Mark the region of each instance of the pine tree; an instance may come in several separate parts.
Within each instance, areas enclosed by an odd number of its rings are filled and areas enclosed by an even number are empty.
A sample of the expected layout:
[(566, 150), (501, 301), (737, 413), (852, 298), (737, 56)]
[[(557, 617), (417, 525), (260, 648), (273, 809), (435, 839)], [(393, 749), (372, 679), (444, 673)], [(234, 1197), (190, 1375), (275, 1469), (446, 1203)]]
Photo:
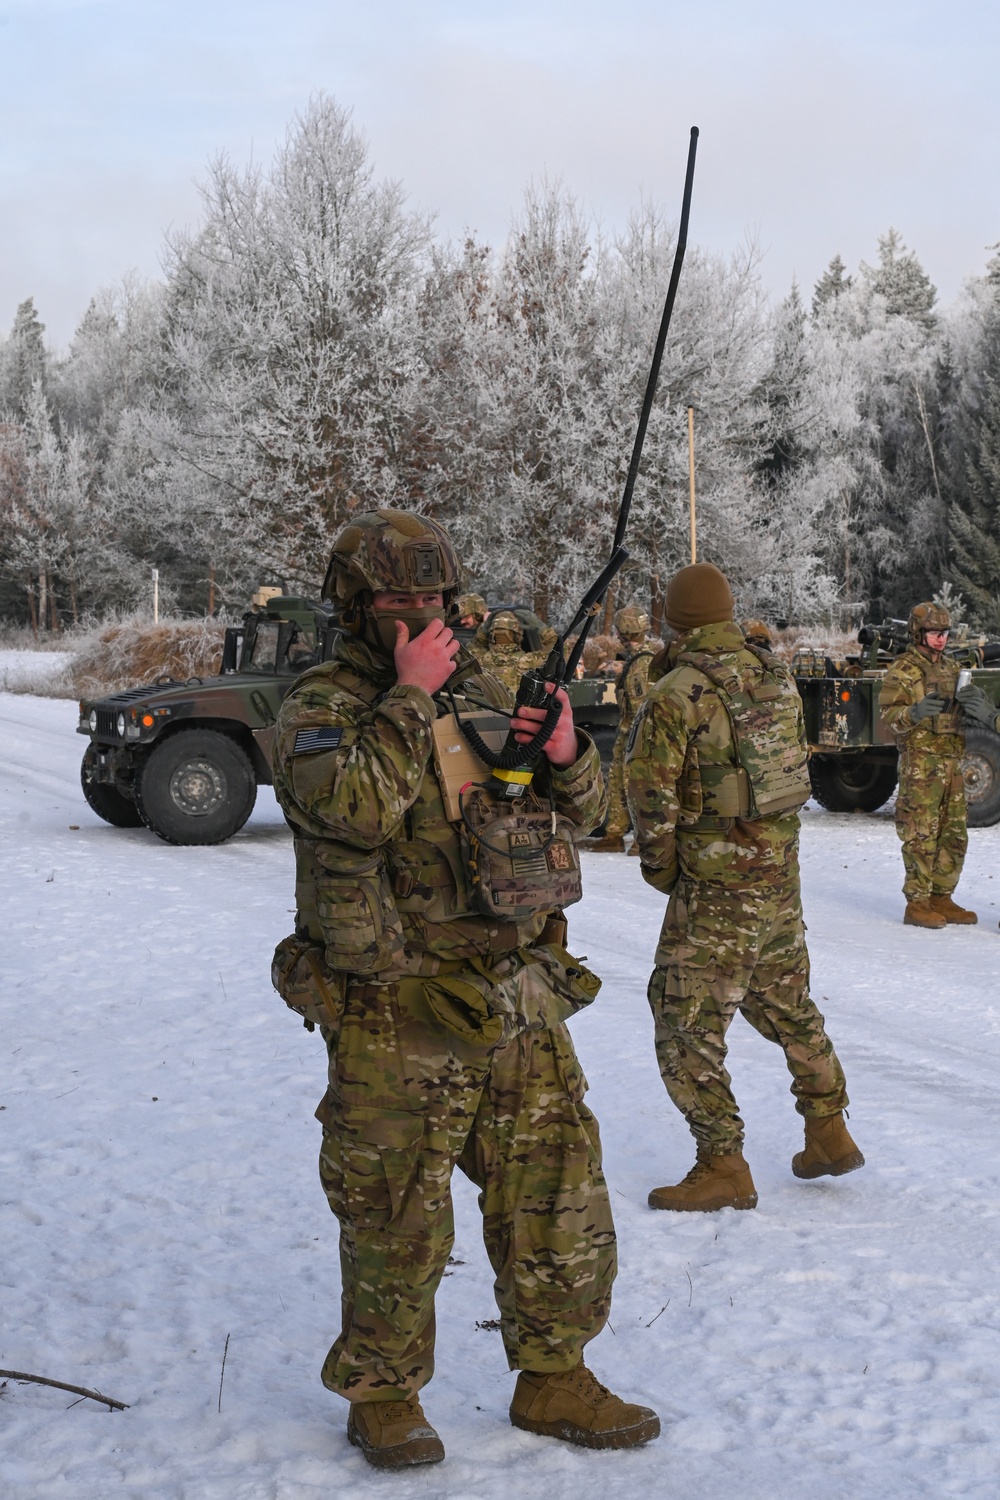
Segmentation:
[(812, 315), (816, 316), (822, 308), (852, 286), (853, 278), (845, 274), (846, 269), (839, 253), (834, 256), (826, 270), (815, 286), (812, 301)]
[(43, 340), (44, 326), (39, 320), (31, 297), (18, 306), (9, 338), (3, 346), (0, 364), (0, 410), (23, 420), (30, 407), (33, 388), (38, 383), (44, 391), (47, 378), (47, 358)]
[(914, 253), (907, 250), (898, 231), (891, 227), (886, 235), (879, 237), (879, 265), (873, 269), (862, 262), (861, 273), (872, 289), (885, 299), (886, 309), (890, 316), (904, 316), (929, 326), (934, 322), (932, 311), (938, 294)]
[(985, 383), (984, 399), (966, 457), (967, 492), (954, 499), (949, 511), (949, 534), (951, 558), (950, 579), (969, 602), (970, 614), (977, 625), (993, 631), (1000, 630), (1000, 360), (996, 360), (992, 373)]

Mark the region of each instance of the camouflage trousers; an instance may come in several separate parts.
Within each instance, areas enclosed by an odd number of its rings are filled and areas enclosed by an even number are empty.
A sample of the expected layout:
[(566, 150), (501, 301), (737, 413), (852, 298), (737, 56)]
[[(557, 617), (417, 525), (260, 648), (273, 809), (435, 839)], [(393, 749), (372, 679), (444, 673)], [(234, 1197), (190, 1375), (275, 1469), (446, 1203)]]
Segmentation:
[(912, 768), (901, 757), (900, 780), (895, 813), (896, 831), (901, 840), (904, 869), (903, 893), (908, 901), (925, 899), (936, 894), (951, 895), (959, 881), (968, 844), (966, 797), (959, 761), (949, 758)]
[(682, 878), (670, 898), (654, 970), (648, 988), (660, 1072), (672, 1102), (684, 1114), (701, 1154), (727, 1154), (741, 1149), (744, 1131), (726, 1066), (726, 1033), (737, 1009), (761, 1035), (781, 1047), (792, 1079), (791, 1090), (801, 1115), (822, 1117), (841, 1112), (848, 1103), (844, 1074), (808, 989), (809, 967), (797, 880), (781, 889), (728, 889)]
[(631, 820), (625, 796), (624, 760), (625, 749), (628, 738), (627, 734), (619, 733), (614, 744), (612, 758), (607, 774), (608, 802), (608, 811), (605, 828), (606, 835), (615, 836), (623, 836), (631, 826)]
[(432, 1377), (434, 1362), (434, 1296), (454, 1241), (450, 1178), (456, 1163), (479, 1188), (485, 1245), (493, 1268), (503, 1342), (510, 1368), (558, 1372), (572, 1367), (607, 1319), (616, 1264), (616, 1243), (596, 1121), (582, 1100), (587, 1085), (565, 1026), (528, 1030), (494, 1052), (436, 1022), (414, 983), (379, 985), (358, 981), (349, 986), (339, 1039), (330, 1036), (330, 1087), (318, 1113), (324, 1126), (320, 1179), (341, 1230), (342, 1328), (322, 1367), (323, 1384), (352, 1401), (403, 1399), (417, 1392)]

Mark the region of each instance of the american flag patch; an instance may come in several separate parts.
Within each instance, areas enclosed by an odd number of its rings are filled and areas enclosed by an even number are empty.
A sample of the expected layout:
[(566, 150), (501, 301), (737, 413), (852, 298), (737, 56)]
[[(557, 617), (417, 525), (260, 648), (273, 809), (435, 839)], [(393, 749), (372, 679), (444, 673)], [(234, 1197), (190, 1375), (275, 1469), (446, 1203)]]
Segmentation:
[(317, 726), (297, 731), (294, 742), (293, 754), (298, 754), (336, 749), (339, 745), (343, 734), (343, 727), (327, 726)]

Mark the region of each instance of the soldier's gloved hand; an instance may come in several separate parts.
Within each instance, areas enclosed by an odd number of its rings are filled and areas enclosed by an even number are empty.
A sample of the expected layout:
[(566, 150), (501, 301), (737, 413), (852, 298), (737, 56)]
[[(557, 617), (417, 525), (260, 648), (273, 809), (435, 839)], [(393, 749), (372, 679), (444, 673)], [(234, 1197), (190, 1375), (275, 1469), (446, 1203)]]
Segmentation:
[(996, 706), (990, 702), (983, 690), (975, 684), (969, 683), (957, 691), (956, 697), (968, 717), (992, 729), (999, 714)]
[(916, 724), (932, 716), (942, 713), (946, 708), (946, 702), (938, 693), (934, 692), (929, 694), (910, 708), (910, 716), (912, 723)]

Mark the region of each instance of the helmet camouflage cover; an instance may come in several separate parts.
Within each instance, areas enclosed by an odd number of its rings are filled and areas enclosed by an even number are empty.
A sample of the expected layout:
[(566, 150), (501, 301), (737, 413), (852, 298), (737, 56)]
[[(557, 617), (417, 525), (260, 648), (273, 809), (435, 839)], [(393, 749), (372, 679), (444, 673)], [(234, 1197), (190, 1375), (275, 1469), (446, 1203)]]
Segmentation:
[(740, 622), (743, 633), (748, 642), (769, 650), (773, 644), (773, 640), (770, 628), (765, 621), (758, 618), (751, 618)]
[(479, 623), (486, 618), (487, 612), (486, 600), (478, 593), (471, 592), (459, 596), (458, 603), (458, 612), (460, 617), (473, 616)]
[(456, 554), (445, 530), (433, 519), (394, 509), (382, 509), (359, 514), (344, 528), (335, 541), (322, 592), (323, 599), (336, 598), (346, 606), (360, 593), (390, 592), (412, 594), (441, 592), (453, 596), (458, 584), (459, 570)]
[(614, 626), (619, 635), (623, 637), (640, 637), (646, 634), (651, 623), (647, 614), (634, 605), (628, 605), (618, 610), (614, 616)]
[(949, 632), (951, 628), (951, 620), (949, 612), (942, 606), (930, 601), (917, 604), (912, 610), (909, 617), (908, 626), (910, 640), (918, 645), (927, 631), (940, 632)]
[(523, 623), (513, 611), (502, 610), (495, 613), (490, 617), (487, 628), (490, 646), (516, 646), (520, 649), (523, 633)]

